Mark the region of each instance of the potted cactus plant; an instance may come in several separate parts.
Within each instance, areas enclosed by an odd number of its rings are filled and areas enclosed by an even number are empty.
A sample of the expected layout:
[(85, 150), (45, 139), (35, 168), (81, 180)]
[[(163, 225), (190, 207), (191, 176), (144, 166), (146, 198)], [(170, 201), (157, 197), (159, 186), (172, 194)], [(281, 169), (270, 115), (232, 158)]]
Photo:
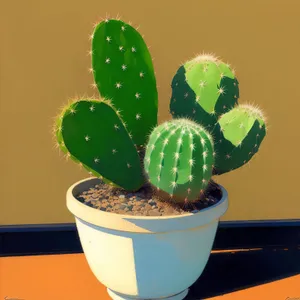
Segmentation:
[(100, 99), (76, 99), (63, 108), (56, 120), (54, 130), (58, 147), (71, 159), (87, 170), (91, 177), (75, 183), (67, 190), (67, 207), (74, 216), (83, 250), (90, 268), (99, 281), (105, 285), (112, 299), (168, 299), (179, 300), (185, 298), (189, 288), (200, 276), (208, 260), (220, 218), (227, 211), (228, 201), (226, 189), (214, 182), (212, 177), (235, 169), (247, 163), (258, 150), (266, 132), (264, 117), (259, 110), (248, 105), (238, 105), (239, 92), (238, 81), (229, 66), (213, 56), (203, 55), (196, 57), (179, 68), (172, 81), (172, 95), (170, 106), (173, 119), (157, 125), (158, 96), (154, 71), (150, 54), (142, 36), (130, 25), (120, 20), (110, 19), (96, 24), (92, 37), (92, 66), (95, 82), (100, 94)]

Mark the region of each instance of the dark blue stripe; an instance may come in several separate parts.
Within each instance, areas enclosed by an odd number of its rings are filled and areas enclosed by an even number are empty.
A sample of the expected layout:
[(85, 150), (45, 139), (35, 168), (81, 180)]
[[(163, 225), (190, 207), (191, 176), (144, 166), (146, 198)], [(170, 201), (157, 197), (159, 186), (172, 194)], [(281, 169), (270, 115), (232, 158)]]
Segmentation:
[[(0, 256), (38, 255), (51, 254), (74, 253), (83, 253), (75, 223), (64, 223), (62, 224), (36, 224), (14, 225), (0, 226)], [(261, 221), (225, 221), (221, 222), (217, 232), (214, 244), (213, 249), (218, 250), (245, 248), (264, 248), (268, 247), (291, 248), (295, 249), (300, 247), (300, 220), (265, 220)]]

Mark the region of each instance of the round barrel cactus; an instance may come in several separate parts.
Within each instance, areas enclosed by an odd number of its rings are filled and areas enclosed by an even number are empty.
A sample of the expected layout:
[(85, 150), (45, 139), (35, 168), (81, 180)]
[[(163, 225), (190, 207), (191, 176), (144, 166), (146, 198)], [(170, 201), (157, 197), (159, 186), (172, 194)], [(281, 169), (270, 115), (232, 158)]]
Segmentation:
[(144, 161), (144, 168), (151, 184), (160, 190), (164, 192), (171, 198), (180, 203), (192, 202), (198, 200), (200, 194), (204, 192), (211, 178), (214, 161), (213, 141), (210, 135), (204, 128), (189, 120), (185, 119), (177, 119), (163, 123), (154, 129), (151, 134), (147, 146)]

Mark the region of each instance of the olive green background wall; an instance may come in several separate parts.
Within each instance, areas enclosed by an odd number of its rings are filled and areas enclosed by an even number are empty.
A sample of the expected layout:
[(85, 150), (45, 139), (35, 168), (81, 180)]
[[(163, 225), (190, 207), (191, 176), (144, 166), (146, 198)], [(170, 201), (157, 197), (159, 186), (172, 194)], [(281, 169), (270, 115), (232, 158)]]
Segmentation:
[(184, 1), (158, 0), (146, 1), (88, 0), (82, 1), (60, 0), (45, 1), (39, 0), (1, 1), (0, 14), (0, 121), (1, 139), (0, 143), (1, 181), (0, 224), (25, 224), (73, 222), (73, 218), (65, 206), (65, 192), (72, 183), (88, 176), (87, 172), (79, 170), (78, 166), (65, 160), (53, 146), (51, 131), (52, 122), (60, 107), (71, 97), (85, 94), (91, 96), (98, 91), (92, 89), (93, 78), (89, 73), (90, 59), (87, 53), (90, 47), (89, 36), (92, 32), (93, 24), (108, 13), (115, 18), (118, 14), (126, 21), (132, 21), (144, 35), (154, 59), (159, 89), (159, 122), (169, 119), (168, 107), (171, 91), (170, 82), (180, 64), (200, 52), (213, 52), (233, 65), (240, 81), (241, 102), (255, 102), (266, 112), (269, 120), (269, 131), (259, 153), (247, 166), (218, 178), (217, 181), (228, 189), (230, 197), (230, 208), (222, 220), (285, 219), (300, 218), (300, 200), (298, 188), (299, 152), (300, 143), (299, 124), (300, 99), (299, 95), (300, 49), (299, 37), (300, 23), (300, 1), (277, 0), (251, 1), (232, 0), (222, 1)]

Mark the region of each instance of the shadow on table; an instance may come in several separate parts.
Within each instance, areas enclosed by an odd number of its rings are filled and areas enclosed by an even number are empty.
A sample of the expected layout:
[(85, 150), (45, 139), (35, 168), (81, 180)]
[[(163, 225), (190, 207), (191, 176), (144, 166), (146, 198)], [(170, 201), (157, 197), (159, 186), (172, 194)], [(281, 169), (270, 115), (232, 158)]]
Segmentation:
[(270, 282), (292, 276), (300, 273), (300, 249), (260, 249), (256, 250), (212, 253), (208, 263), (203, 273), (196, 283), (191, 288), (188, 296), (185, 300), (200, 300), (221, 295)]

